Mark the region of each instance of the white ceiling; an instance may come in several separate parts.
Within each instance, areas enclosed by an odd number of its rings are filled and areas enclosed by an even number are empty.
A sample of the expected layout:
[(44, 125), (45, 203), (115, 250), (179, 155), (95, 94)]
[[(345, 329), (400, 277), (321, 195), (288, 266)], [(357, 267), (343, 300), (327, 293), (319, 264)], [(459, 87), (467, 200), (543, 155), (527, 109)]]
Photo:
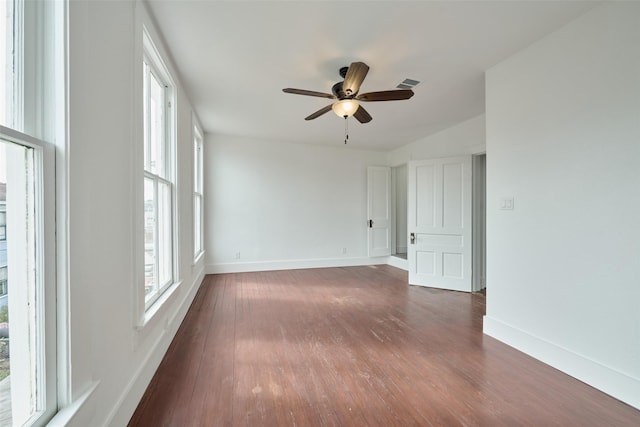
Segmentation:
[(389, 150), (434, 133), (484, 112), (484, 71), (592, 8), (597, 3), (582, 1), (280, 1), (222, 1), (148, 0), (150, 8), (176, 64), (181, 80), (206, 132), (302, 143), (340, 145), (344, 139), (344, 120), (330, 112), (312, 121), (303, 118), (328, 104), (331, 100), (283, 93), (281, 88), (290, 87), (331, 93), (331, 85), (341, 80), (338, 70), (354, 61), (363, 61), (371, 67), (361, 88), (360, 93), (392, 89), (405, 78), (420, 80), (412, 100), (369, 103), (364, 105), (374, 119), (368, 125), (349, 119), (349, 146), (355, 148)]

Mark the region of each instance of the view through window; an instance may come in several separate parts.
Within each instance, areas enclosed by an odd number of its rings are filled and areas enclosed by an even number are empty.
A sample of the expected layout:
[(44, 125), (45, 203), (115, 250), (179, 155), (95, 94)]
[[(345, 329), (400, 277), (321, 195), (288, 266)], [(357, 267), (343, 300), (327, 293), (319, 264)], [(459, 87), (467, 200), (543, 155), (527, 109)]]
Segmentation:
[(0, 140), (0, 212), (4, 221), (0, 225), (5, 231), (0, 242), (0, 397), (10, 398), (11, 405), (3, 404), (0, 425), (9, 420), (13, 420), (13, 425), (23, 425), (39, 408), (38, 382), (43, 379), (39, 372), (43, 369), (40, 359), (39, 342), (41, 316), (36, 299), (39, 293), (37, 272), (35, 206), (34, 149), (6, 140)]

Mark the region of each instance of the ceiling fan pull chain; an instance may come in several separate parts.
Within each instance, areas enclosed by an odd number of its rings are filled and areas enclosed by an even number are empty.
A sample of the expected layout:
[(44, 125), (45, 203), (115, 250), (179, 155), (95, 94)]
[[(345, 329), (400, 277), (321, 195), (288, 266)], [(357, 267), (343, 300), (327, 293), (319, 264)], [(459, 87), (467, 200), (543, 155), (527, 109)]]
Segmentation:
[(344, 143), (347, 144), (348, 138), (349, 137), (348, 134), (348, 116), (345, 115), (344, 117), (345, 121), (345, 139)]

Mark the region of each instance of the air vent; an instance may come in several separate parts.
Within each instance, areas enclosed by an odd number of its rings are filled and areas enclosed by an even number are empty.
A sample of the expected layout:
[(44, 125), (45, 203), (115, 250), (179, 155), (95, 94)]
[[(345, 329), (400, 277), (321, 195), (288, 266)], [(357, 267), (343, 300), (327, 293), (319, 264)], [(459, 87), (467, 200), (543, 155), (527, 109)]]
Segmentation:
[(408, 79), (405, 79), (399, 84), (396, 87), (400, 89), (412, 89), (420, 83), (419, 81), (407, 78)]

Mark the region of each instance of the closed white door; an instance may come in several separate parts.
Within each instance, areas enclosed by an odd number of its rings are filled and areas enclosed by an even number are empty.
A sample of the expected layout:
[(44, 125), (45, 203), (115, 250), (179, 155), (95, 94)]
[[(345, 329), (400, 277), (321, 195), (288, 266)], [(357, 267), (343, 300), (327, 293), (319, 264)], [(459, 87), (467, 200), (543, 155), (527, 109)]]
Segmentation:
[(408, 248), (409, 282), (411, 284), (470, 292), (472, 284), (471, 230), (472, 218), (472, 177), (471, 156), (409, 162), (408, 180), (408, 223), (409, 243)]
[(368, 218), (367, 222), (368, 230), (368, 257), (391, 256), (391, 167), (373, 166), (367, 168), (368, 196)]

